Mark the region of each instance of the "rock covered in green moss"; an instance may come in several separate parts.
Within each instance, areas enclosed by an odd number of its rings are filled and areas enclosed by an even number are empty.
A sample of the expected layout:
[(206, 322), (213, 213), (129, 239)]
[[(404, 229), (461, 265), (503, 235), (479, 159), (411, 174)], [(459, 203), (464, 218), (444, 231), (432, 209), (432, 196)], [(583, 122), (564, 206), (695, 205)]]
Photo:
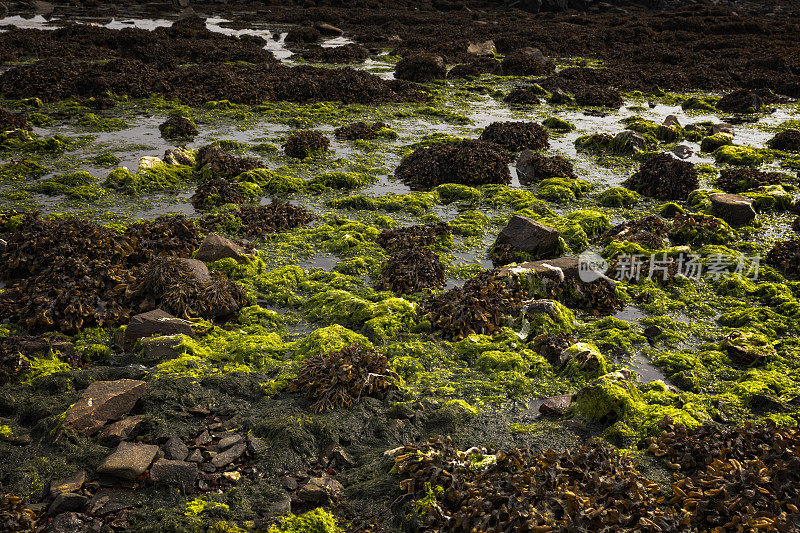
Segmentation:
[(549, 147), (549, 138), (547, 130), (540, 124), (533, 122), (493, 122), (483, 130), (479, 139), (482, 141), (489, 142), (496, 144), (511, 152), (517, 152), (525, 149), (532, 150), (542, 150)]
[(552, 130), (561, 132), (565, 132), (574, 130), (575, 128), (574, 124), (562, 119), (555, 117), (550, 117), (542, 121), (542, 125)]
[(604, 190), (597, 196), (597, 200), (600, 205), (606, 207), (630, 207), (639, 202), (640, 195), (636, 192), (624, 187), (611, 187)]
[(672, 226), (669, 231), (670, 238), (677, 244), (690, 244), (694, 245), (713, 244), (726, 244), (736, 236), (736, 231), (732, 228), (723, 220), (713, 216), (698, 214), (687, 214), (685, 215), (678, 215), (674, 218)]
[(561, 303), (553, 300), (542, 299), (527, 301), (523, 306), (518, 317), (514, 319), (516, 329), (530, 341), (540, 335), (550, 335), (558, 333), (573, 333), (576, 328), (576, 321), (573, 312)]
[(704, 137), (701, 142), (701, 150), (704, 152), (714, 152), (720, 147), (733, 144), (734, 135), (725, 132), (721, 132), (716, 134)]
[(579, 342), (571, 346), (562, 352), (561, 356), (563, 361), (565, 361), (564, 371), (566, 375), (578, 376), (587, 379), (592, 379), (607, 374), (609, 370), (609, 365), (605, 357), (594, 344), (586, 342)]
[(300, 177), (294, 177), (277, 171), (264, 168), (257, 168), (242, 173), (237, 176), (236, 180), (241, 183), (249, 183), (259, 186), (264, 193), (277, 196), (281, 196), (289, 194), (303, 191), (306, 185), (306, 181)]
[(572, 202), (581, 197), (589, 190), (590, 186), (588, 181), (578, 179), (554, 177), (543, 180), (538, 185), (536, 195), (541, 198), (553, 202)]
[(444, 183), (456, 183), (473, 186), (491, 183), (508, 184), (511, 179), (508, 163), (511, 158), (507, 152), (493, 143), (476, 140), (467, 140), (455, 145), (447, 144), (419, 148), (403, 159), (395, 171), (395, 177), (414, 188), (429, 189)]
[(158, 126), (162, 136), (166, 139), (191, 139), (198, 135), (198, 131), (194, 122), (186, 117), (180, 116), (172, 116)]
[(179, 165), (170, 165), (155, 157), (142, 157), (139, 163), (139, 168), (136, 174), (131, 173), (126, 167), (117, 168), (109, 174), (103, 184), (107, 187), (125, 192), (127, 194), (134, 194), (147, 191), (177, 190), (190, 181), (192, 174), (191, 167)]
[(757, 166), (765, 162), (767, 158), (761, 151), (747, 146), (731, 145), (723, 145), (713, 152), (714, 157), (717, 163), (725, 163), (733, 165), (746, 166)]

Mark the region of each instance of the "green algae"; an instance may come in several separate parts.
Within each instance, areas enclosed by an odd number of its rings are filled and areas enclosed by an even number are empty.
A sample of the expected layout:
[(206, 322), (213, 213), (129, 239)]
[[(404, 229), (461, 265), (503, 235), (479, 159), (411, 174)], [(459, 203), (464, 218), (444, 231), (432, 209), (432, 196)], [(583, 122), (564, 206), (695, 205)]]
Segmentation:
[(119, 118), (111, 118), (101, 117), (94, 113), (87, 113), (76, 122), (76, 125), (80, 127), (82, 130), (92, 132), (107, 132), (123, 130), (130, 127), (125, 121)]
[(549, 178), (539, 182), (536, 194), (538, 197), (552, 202), (570, 202), (582, 197), (590, 188), (590, 183), (584, 180), (568, 178)]
[(235, 179), (241, 183), (250, 183), (258, 186), (264, 193), (272, 195), (286, 195), (303, 191), (306, 186), (306, 181), (302, 178), (293, 176), (264, 168), (259, 168), (242, 173)]
[(580, 379), (590, 379), (602, 376), (609, 372), (609, 364), (606, 358), (594, 344), (586, 342), (579, 342), (572, 345), (563, 352), (569, 358), (564, 369), (565, 375)]
[(375, 198), (366, 196), (361, 194), (328, 200), (325, 205), (334, 208), (375, 211), (380, 210), (391, 212), (406, 212), (414, 214), (421, 214), (431, 209), (438, 201), (438, 195), (434, 192), (413, 192), (404, 194), (397, 194), (391, 193)]
[(355, 172), (324, 172), (317, 175), (306, 183), (306, 190), (317, 193), (327, 190), (338, 190), (349, 191), (359, 189), (375, 182), (378, 179), (373, 175)]
[(714, 152), (722, 146), (733, 145), (733, 135), (725, 132), (722, 132), (704, 137), (701, 142), (701, 151), (710, 153)]
[(602, 191), (597, 197), (598, 204), (605, 207), (630, 207), (638, 203), (641, 197), (638, 193), (624, 187), (611, 187)]
[(714, 151), (713, 155), (717, 163), (729, 164), (739, 166), (757, 166), (765, 162), (770, 158), (764, 151), (745, 146), (733, 145), (724, 145)]
[(56, 196), (63, 195), (74, 199), (92, 201), (104, 196), (108, 192), (96, 185), (98, 179), (87, 172), (83, 171), (79, 171), (73, 173), (61, 175), (46, 179), (28, 187), (29, 191), (52, 196)]
[(9, 152), (31, 154), (59, 154), (76, 145), (76, 142), (69, 138), (59, 135), (47, 138), (43, 138), (33, 133), (23, 130), (14, 130), (0, 133), (0, 151), (5, 152)]
[(567, 132), (575, 129), (575, 125), (566, 120), (561, 119), (557, 117), (549, 117), (542, 121), (542, 125), (551, 130), (561, 132)]
[(705, 111), (714, 112), (717, 110), (715, 106), (717, 99), (712, 97), (706, 97), (692, 96), (692, 97), (685, 98), (681, 104), (682, 109), (689, 111)]
[(139, 169), (135, 174), (130, 172), (126, 167), (117, 168), (108, 175), (102, 184), (111, 189), (118, 190), (126, 194), (132, 195), (145, 192), (181, 190), (192, 178), (192, 167), (180, 165), (170, 165), (155, 158), (151, 158), (144, 163), (140, 161)]
[(454, 234), (464, 236), (482, 236), (491, 222), (488, 216), (481, 212), (474, 210), (470, 210), (461, 213), (449, 223)]
[(339, 533), (343, 531), (339, 526), (335, 517), (330, 513), (322, 508), (317, 508), (298, 516), (291, 514), (281, 519), (280, 523), (274, 525), (269, 528), (267, 533)]
[(40, 113), (32, 113), (27, 116), (27, 120), (32, 124), (38, 127), (47, 127), (52, 126), (54, 122), (53, 118), (48, 115)]
[(438, 195), (439, 203), (444, 205), (448, 205), (456, 202), (466, 204), (476, 204), (481, 200), (482, 194), (481, 190), (466, 185), (451, 183), (445, 183), (434, 188), (434, 192)]

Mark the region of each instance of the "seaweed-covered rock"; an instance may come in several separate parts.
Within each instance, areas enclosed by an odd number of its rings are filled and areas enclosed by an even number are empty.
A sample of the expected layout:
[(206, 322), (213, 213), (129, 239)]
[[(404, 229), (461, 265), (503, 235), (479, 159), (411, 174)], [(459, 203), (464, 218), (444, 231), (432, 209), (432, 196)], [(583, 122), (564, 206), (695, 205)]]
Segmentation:
[(655, 250), (659, 249), (664, 247), (665, 243), (664, 239), (668, 236), (669, 227), (664, 220), (656, 216), (651, 215), (640, 219), (627, 221), (613, 227), (602, 234), (600, 238), (601, 242), (608, 243), (614, 240), (625, 241), (637, 244)]
[(315, 45), (308, 46), (297, 54), (305, 60), (312, 62), (341, 64), (344, 63), (361, 63), (369, 58), (369, 51), (362, 46), (354, 43), (333, 47), (326, 47)]
[(600, 107), (606, 107), (614, 109), (618, 109), (624, 104), (620, 93), (616, 90), (608, 87), (589, 85), (581, 85), (573, 90), (574, 98), (576, 103), (581, 106)]
[(431, 81), (435, 79), (445, 79), (447, 76), (447, 70), (443, 58), (437, 55), (425, 53), (419, 53), (402, 58), (396, 65), (394, 74), (397, 79), (419, 83), (423, 83)]
[(381, 396), (396, 388), (397, 374), (389, 368), (387, 358), (378, 352), (359, 345), (349, 345), (340, 350), (311, 357), (304, 362), (290, 388), (300, 392), (313, 402), (311, 409), (315, 412), (327, 411), (340, 407), (349, 407), (362, 396)]
[(18, 129), (22, 129), (25, 130), (30, 129), (30, 125), (24, 115), (19, 113), (13, 113), (1, 107), (0, 108), (0, 131), (6, 131)]
[(734, 237), (735, 231), (723, 220), (713, 216), (697, 214), (678, 214), (673, 220), (673, 224), (669, 231), (670, 238), (677, 244), (690, 244), (694, 245), (715, 244), (726, 244)]
[(392, 254), (382, 268), (380, 277), (375, 287), (379, 290), (389, 290), (398, 294), (412, 294), (427, 289), (440, 289), (444, 287), (446, 280), (445, 268), (439, 258), (430, 248), (420, 246), (398, 250)]
[(509, 183), (511, 178), (508, 164), (510, 157), (506, 151), (495, 144), (478, 140), (467, 140), (457, 144), (445, 144), (419, 148), (403, 159), (395, 171), (395, 177), (414, 188), (428, 189), (444, 183), (458, 183), (468, 185), (480, 185), (492, 183), (505, 184)]
[(531, 76), (551, 74), (554, 70), (554, 66), (553, 62), (547, 59), (538, 48), (528, 47), (507, 54), (501, 63), (501, 67), (504, 74), (510, 76)]
[(136, 221), (127, 228), (124, 234), (131, 239), (134, 249), (133, 253), (127, 257), (130, 263), (138, 263), (146, 261), (152, 257), (159, 256), (187, 257), (199, 247), (202, 241), (198, 227), (194, 220), (189, 218), (182, 214), (175, 215), (163, 215), (151, 220)]
[(706, 152), (713, 152), (720, 147), (733, 144), (734, 135), (724, 132), (720, 132), (715, 134), (704, 137), (701, 142), (701, 151)]
[(733, 113), (751, 113), (758, 112), (763, 106), (763, 101), (761, 97), (754, 92), (746, 90), (738, 90), (725, 95), (717, 102), (716, 107), (723, 111)]
[(504, 97), (503, 101), (513, 106), (516, 105), (538, 105), (541, 103), (539, 94), (538, 93), (527, 88), (522, 88), (518, 87), (513, 89)]
[(535, 153), (530, 150), (526, 150), (521, 153), (516, 162), (515, 167), (518, 177), (521, 183), (536, 183), (548, 178), (561, 177), (577, 179), (571, 162), (562, 156), (556, 156), (550, 157)]
[(306, 26), (304, 27), (294, 28), (288, 32), (284, 40), (288, 43), (313, 43), (318, 41), (321, 39), (322, 35), (318, 29), (310, 26)]
[(773, 247), (767, 254), (765, 258), (766, 263), (782, 271), (785, 275), (800, 279), (800, 239), (793, 240), (779, 241), (775, 243)]
[(756, 213), (753, 207), (753, 200), (736, 194), (730, 194), (716, 193), (710, 195), (710, 199), (714, 215), (724, 220), (732, 226), (741, 226), (751, 223), (756, 217)]
[(715, 181), (716, 186), (729, 193), (740, 193), (764, 186), (775, 185), (780, 185), (785, 178), (785, 175), (778, 172), (764, 172), (754, 168), (725, 168), (720, 173), (719, 178)]
[(470, 59), (468, 62), (459, 64), (453, 67), (447, 74), (447, 78), (451, 79), (475, 77), (485, 74), (491, 74), (496, 75), (501, 73), (501, 62), (491, 57), (476, 57)]
[(780, 132), (767, 141), (767, 146), (772, 149), (795, 152), (800, 151), (800, 130), (794, 129), (787, 129)]
[(232, 226), (240, 228), (241, 235), (249, 239), (262, 238), (267, 234), (294, 229), (307, 224), (315, 218), (313, 214), (301, 206), (295, 206), (284, 202), (274, 201), (267, 205), (242, 205), (237, 210), (219, 214), (206, 216), (199, 221), (201, 227), (210, 231), (216, 231), (219, 226)]
[(166, 139), (191, 139), (198, 135), (198, 131), (194, 122), (185, 117), (179, 116), (173, 116), (158, 126), (162, 136)]
[(549, 136), (547, 131), (542, 125), (532, 122), (494, 122), (486, 127), (480, 136), (480, 140), (497, 144), (510, 152), (516, 152), (524, 149), (537, 150), (542, 150), (549, 147)]
[(334, 134), (337, 139), (352, 140), (370, 140), (378, 138), (381, 131), (388, 127), (384, 122), (377, 122), (370, 124), (363, 122), (357, 122), (341, 127), (334, 130)]
[(485, 271), (468, 280), (462, 287), (455, 287), (440, 295), (427, 299), (420, 304), (422, 310), (430, 321), (433, 329), (441, 331), (443, 337), (449, 340), (459, 340), (476, 333), (490, 335), (500, 330), (506, 323), (509, 318), (517, 313), (522, 305), (521, 294), (492, 272)]
[(385, 249), (390, 251), (408, 248), (430, 246), (438, 239), (452, 235), (452, 229), (447, 223), (441, 222), (435, 224), (418, 225), (389, 230), (390, 229), (382, 230), (376, 239), (376, 243)]
[(224, 177), (234, 177), (244, 172), (257, 168), (259, 165), (258, 159), (238, 157), (227, 152), (217, 145), (212, 144), (201, 147), (198, 151), (196, 158), (197, 167), (203, 171), (209, 172), (213, 175), (218, 175)]
[(330, 142), (322, 133), (314, 131), (302, 131), (291, 134), (283, 146), (287, 156), (303, 159), (317, 153), (323, 152), (327, 150)]
[(216, 177), (205, 181), (198, 186), (192, 197), (192, 204), (197, 210), (208, 209), (226, 204), (240, 204), (248, 201), (248, 196), (243, 188), (239, 183), (220, 177)]
[(696, 189), (700, 185), (696, 169), (692, 163), (679, 160), (668, 154), (660, 154), (650, 158), (641, 164), (639, 170), (623, 183), (624, 186), (642, 194), (664, 200), (685, 200), (690, 192)]
[(499, 266), (514, 262), (528, 261), (558, 256), (560, 246), (559, 239), (559, 232), (554, 228), (547, 226), (527, 217), (516, 215), (511, 218), (508, 224), (498, 235), (492, 247), (492, 260), (494, 265)]

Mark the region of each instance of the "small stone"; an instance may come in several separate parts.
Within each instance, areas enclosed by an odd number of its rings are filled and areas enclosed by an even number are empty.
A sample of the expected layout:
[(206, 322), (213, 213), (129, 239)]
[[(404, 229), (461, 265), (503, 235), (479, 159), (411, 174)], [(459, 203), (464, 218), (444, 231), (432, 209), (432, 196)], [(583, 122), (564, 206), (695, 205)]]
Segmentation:
[(720, 133), (727, 133), (733, 135), (734, 131), (733, 125), (728, 123), (719, 123), (712, 125), (711, 131), (713, 135)]
[(328, 23), (322, 22), (314, 22), (313, 26), (321, 35), (330, 37), (334, 37), (341, 36), (344, 32), (340, 29)]
[(572, 397), (570, 394), (548, 397), (539, 407), (539, 412), (545, 415), (563, 416), (572, 404)]
[(191, 452), (185, 460), (191, 462), (198, 463), (202, 463), (203, 459), (202, 454), (199, 449), (195, 449), (191, 451)]
[(141, 427), (144, 420), (144, 415), (136, 415), (127, 417), (119, 421), (105, 427), (101, 431), (99, 435), (99, 439), (104, 442), (115, 445), (124, 440), (129, 440), (137, 435)]
[(160, 336), (156, 337), (144, 338), (141, 341), (143, 349), (143, 362), (156, 364), (167, 360), (177, 358), (180, 354), (178, 348), (181, 341), (177, 336)]
[(736, 194), (720, 193), (710, 194), (713, 214), (718, 217), (721, 218), (733, 226), (741, 226), (746, 225), (753, 221), (756, 217), (756, 213), (753, 207), (753, 200)]
[(73, 493), (60, 493), (50, 505), (48, 509), (48, 515), (51, 516), (57, 515), (69, 511), (79, 511), (83, 509), (88, 502), (88, 498), (82, 495)]
[(50, 496), (54, 498), (63, 493), (79, 491), (83, 486), (86, 480), (86, 472), (82, 470), (69, 477), (53, 481), (50, 485)]
[(291, 512), (291, 497), (286, 493), (278, 502), (273, 503), (269, 505), (267, 513), (270, 516), (282, 515)]
[(669, 127), (679, 127), (681, 126), (678, 119), (676, 115), (671, 114), (667, 116), (663, 122), (663, 125)]
[(155, 462), (150, 470), (150, 479), (156, 483), (164, 482), (171, 483), (175, 483), (183, 487), (184, 492), (192, 492), (194, 488), (194, 484), (198, 476), (198, 468), (196, 463), (177, 460), (161, 459)]
[(646, 139), (641, 133), (628, 130), (615, 134), (613, 144), (618, 147), (617, 150), (623, 153), (635, 153), (644, 151), (648, 149), (648, 144)]
[(325, 501), (329, 498), (333, 499), (339, 497), (343, 492), (344, 488), (339, 481), (327, 476), (321, 477), (311, 477), (308, 481), (298, 492), (298, 496), (302, 501), (312, 503), (320, 503)]
[(690, 146), (684, 145), (678, 145), (673, 149), (672, 153), (677, 157), (681, 159), (687, 159), (692, 156), (694, 152)]
[(199, 469), (206, 473), (213, 473), (217, 471), (217, 469), (213, 464), (209, 463), (202, 463)]
[(174, 436), (169, 438), (163, 446), (164, 454), (166, 459), (180, 461), (186, 460), (187, 456), (189, 456), (189, 449), (183, 441), (177, 437)]
[(298, 488), (298, 484), (296, 478), (289, 476), (285, 476), (280, 479), (282, 485), (285, 490), (290, 491), (294, 491)]
[(220, 450), (226, 450), (232, 446), (244, 442), (244, 440), (242, 436), (238, 434), (227, 436), (221, 439), (218, 444)]
[(174, 335), (181, 334), (190, 336), (194, 336), (194, 331), (190, 322), (175, 317), (160, 309), (157, 309), (149, 312), (136, 315), (132, 317), (125, 332), (124, 341), (126, 347), (129, 348), (139, 339), (156, 335)]
[(234, 482), (238, 482), (241, 478), (241, 473), (237, 471), (232, 471), (234, 472), (225, 472), (222, 474), (224, 478), (228, 479), (230, 481)]
[(240, 457), (246, 450), (246, 446), (243, 442), (235, 445), (223, 452), (215, 456), (210, 462), (217, 468), (221, 468), (226, 466)]
[(197, 438), (195, 442), (196, 446), (203, 446), (208, 444), (212, 442), (212, 440), (211, 436), (207, 430), (204, 430)]
[(158, 452), (158, 447), (154, 445), (135, 443), (121, 442), (112, 454), (106, 457), (97, 469), (98, 474), (111, 476), (131, 480), (135, 480), (145, 473)]
[(495, 51), (495, 44), (493, 40), (488, 40), (483, 42), (477, 43), (470, 43), (467, 48), (467, 53), (474, 55), (481, 56), (492, 56)]
[(552, 257), (558, 252), (559, 234), (557, 230), (527, 217), (515, 215), (511, 219), (508, 224), (500, 233), (495, 241), (495, 245), (507, 245), (514, 251), (523, 252), (529, 254), (535, 259), (543, 259)]
[(97, 432), (108, 420), (115, 420), (128, 413), (145, 391), (147, 386), (145, 382), (127, 379), (112, 381), (101, 381), (93, 382), (84, 392), (81, 397), (67, 412), (64, 419), (63, 427), (91, 434)]
[(247, 259), (244, 249), (232, 241), (226, 238), (210, 232), (206, 237), (195, 255), (195, 258), (202, 261), (211, 262), (227, 258), (232, 258), (238, 261)]

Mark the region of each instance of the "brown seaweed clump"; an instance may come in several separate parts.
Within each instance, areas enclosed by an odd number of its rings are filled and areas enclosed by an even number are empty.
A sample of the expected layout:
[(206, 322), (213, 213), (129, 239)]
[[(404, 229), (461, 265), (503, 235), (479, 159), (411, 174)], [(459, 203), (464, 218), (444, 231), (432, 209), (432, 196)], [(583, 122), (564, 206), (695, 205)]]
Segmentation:
[(250, 239), (262, 238), (269, 234), (282, 231), (288, 231), (307, 224), (315, 218), (313, 214), (302, 206), (295, 206), (284, 202), (274, 201), (267, 205), (242, 205), (237, 210), (225, 213), (206, 216), (198, 222), (206, 231), (216, 231), (219, 226), (239, 226), (243, 237)]
[(773, 247), (767, 254), (765, 258), (766, 263), (776, 268), (788, 276), (800, 278), (800, 239), (780, 241), (775, 243)]
[(616, 90), (608, 87), (592, 85), (582, 85), (573, 88), (573, 92), (575, 101), (578, 105), (593, 107), (606, 107), (615, 109), (619, 109), (624, 103), (620, 93)]
[(453, 79), (475, 77), (485, 74), (490, 74), (499, 75), (502, 69), (499, 61), (493, 58), (487, 57), (478, 57), (470, 59), (468, 62), (456, 65), (448, 72), (447, 77)]
[(18, 113), (13, 113), (0, 106), (0, 131), (7, 131), (17, 129), (30, 129), (30, 125), (27, 121), (25, 115)]
[(691, 531), (796, 531), (800, 525), (800, 430), (797, 426), (779, 426), (767, 418), (766, 424), (758, 425), (746, 424), (742, 427), (730, 428), (707, 425), (690, 430), (669, 420), (662, 420), (660, 435), (648, 438), (648, 452), (666, 461), (668, 467), (676, 471), (671, 488), (672, 496), (669, 502), (680, 516), (682, 528)]
[(334, 130), (334, 134), (337, 139), (348, 140), (372, 140), (378, 137), (378, 132), (388, 126), (382, 122), (377, 122), (370, 124), (363, 122), (357, 122), (348, 125), (340, 127)]
[(389, 368), (387, 357), (374, 350), (365, 348), (359, 345), (352, 345), (330, 353), (317, 355), (306, 360), (289, 389), (299, 391), (312, 401), (311, 410), (315, 412), (324, 412), (340, 407), (349, 407), (363, 396), (380, 396), (397, 388), (397, 374)]
[(259, 166), (259, 161), (254, 158), (237, 157), (227, 152), (220, 147), (212, 144), (201, 147), (197, 152), (196, 161), (197, 167), (202, 171), (210, 172), (211, 174), (230, 178), (235, 177), (244, 172), (255, 169)]
[(438, 238), (452, 235), (452, 229), (446, 222), (439, 222), (434, 224), (418, 225), (411, 226), (390, 230), (382, 230), (375, 242), (380, 246), (389, 251), (420, 246), (431, 246)]
[(8, 247), (0, 256), (0, 278), (8, 287), (0, 295), (0, 316), (22, 321), (29, 330), (59, 329), (72, 334), (85, 327), (96, 326), (111, 327), (128, 318), (127, 308), (120, 305), (131, 277), (122, 265), (133, 250), (131, 239), (103, 226), (75, 217), (52, 220), (42, 220), (37, 213), (25, 214), (16, 231), (7, 235)]
[(767, 142), (767, 146), (772, 149), (795, 152), (800, 151), (800, 130), (794, 129), (788, 129), (778, 133)]
[(196, 209), (201, 210), (211, 209), (226, 204), (240, 204), (245, 203), (248, 199), (242, 186), (238, 183), (222, 177), (214, 177), (203, 182), (197, 187), (192, 197), (192, 204)]
[(723, 111), (733, 113), (753, 113), (759, 111), (763, 106), (763, 101), (761, 97), (754, 92), (743, 89), (729, 93), (724, 96), (717, 102), (716, 107)]
[(668, 224), (662, 219), (654, 215), (650, 215), (640, 219), (626, 221), (615, 226), (603, 233), (600, 238), (601, 243), (607, 244), (614, 240), (631, 242), (645, 247), (651, 249), (659, 249), (664, 247), (665, 243), (664, 239), (668, 236), (669, 228)]
[(749, 167), (738, 167), (734, 168), (726, 168), (720, 171), (720, 175), (715, 184), (720, 188), (726, 192), (733, 193), (739, 193), (748, 191), (752, 189), (764, 186), (781, 184), (785, 178), (785, 175), (779, 172), (765, 172)]
[(322, 133), (314, 131), (302, 131), (291, 134), (283, 146), (287, 155), (294, 158), (303, 159), (317, 153), (325, 152), (328, 149), (330, 142)]
[(396, 65), (394, 74), (397, 79), (419, 83), (423, 83), (431, 81), (435, 79), (445, 79), (447, 76), (447, 70), (444, 61), (440, 56), (424, 53), (418, 53), (401, 59)]
[(506, 122), (495, 122), (486, 127), (479, 138), (482, 141), (491, 142), (496, 144), (511, 152), (517, 152), (525, 149), (536, 150), (543, 150), (549, 147), (549, 136), (548, 132), (542, 125), (532, 122), (517, 122), (510, 121)]
[(155, 256), (188, 257), (201, 246), (202, 240), (199, 229), (194, 219), (189, 218), (182, 214), (176, 215), (164, 215), (152, 220), (138, 221), (130, 225), (124, 234), (132, 240), (135, 250), (128, 258), (128, 263), (141, 263)]
[(7, 494), (0, 494), (0, 530), (5, 531), (21, 533), (33, 532), (38, 518), (36, 514), (31, 510), (26, 508), (22, 498), (9, 493)]
[(137, 276), (137, 282), (130, 297), (132, 305), (140, 313), (160, 308), (179, 318), (192, 318), (201, 317), (210, 318), (230, 316), (234, 314), (245, 305), (246, 301), (244, 289), (236, 283), (231, 282), (223, 272), (215, 271), (210, 272), (201, 261), (167, 257), (156, 257), (141, 268)]
[(554, 70), (554, 63), (546, 58), (539, 49), (533, 48), (525, 48), (511, 52), (506, 55), (501, 64), (503, 74), (509, 76), (535, 76), (551, 74)]
[(508, 184), (511, 179), (509, 168), (510, 156), (504, 149), (495, 144), (479, 140), (467, 140), (457, 144), (445, 144), (419, 148), (403, 159), (395, 171), (395, 176), (403, 182), (415, 189), (428, 189), (443, 183), (457, 183), (474, 186), (486, 184)]
[(412, 294), (427, 289), (440, 289), (444, 287), (446, 282), (446, 270), (440, 259), (429, 247), (413, 247), (394, 252), (383, 266), (380, 277), (376, 284), (375, 288), (379, 290), (389, 290), (397, 294)]
[(297, 54), (305, 60), (312, 62), (340, 64), (345, 63), (361, 63), (365, 61), (369, 58), (369, 51), (361, 45), (352, 43), (341, 46), (333, 47), (324, 47), (316, 45), (310, 45)]
[(699, 181), (696, 169), (692, 163), (679, 160), (668, 154), (660, 154), (650, 158), (641, 164), (639, 170), (623, 183), (624, 186), (641, 194), (663, 200), (686, 200), (689, 193), (698, 188)]
[(485, 450), (474, 448), (460, 452), (449, 438), (434, 437), (418, 445), (407, 445), (395, 454), (395, 465), (401, 479), (401, 489), (413, 499), (419, 499), (433, 490), (441, 493), (441, 497), (418, 510), (424, 531), (448, 531), (462, 533), (477, 531), (635, 531), (648, 532), (677, 531), (678, 521), (673, 510), (659, 503), (660, 486), (642, 475), (628, 456), (617, 452), (596, 439), (572, 451), (535, 451), (515, 449), (499, 452), (488, 458)]
[(537, 183), (545, 179), (556, 177), (563, 177), (577, 179), (572, 163), (567, 159), (561, 156), (554, 156), (550, 157), (536, 153), (528, 152), (524, 152), (520, 157), (516, 165), (517, 174), (521, 183)]
[(427, 299), (421, 303), (421, 308), (431, 323), (433, 328), (441, 331), (443, 338), (453, 341), (462, 339), (472, 334), (492, 335), (504, 326), (508, 317), (522, 307), (521, 292), (512, 288), (502, 279), (495, 275), (493, 271), (485, 271), (468, 280), (462, 287), (455, 287), (440, 295)]
[(527, 88), (522, 87), (518, 87), (513, 89), (505, 96), (503, 101), (511, 105), (538, 105), (541, 103), (539, 94)]
[(193, 121), (185, 117), (179, 116), (172, 116), (158, 126), (162, 136), (166, 139), (191, 139), (198, 135), (198, 131)]

